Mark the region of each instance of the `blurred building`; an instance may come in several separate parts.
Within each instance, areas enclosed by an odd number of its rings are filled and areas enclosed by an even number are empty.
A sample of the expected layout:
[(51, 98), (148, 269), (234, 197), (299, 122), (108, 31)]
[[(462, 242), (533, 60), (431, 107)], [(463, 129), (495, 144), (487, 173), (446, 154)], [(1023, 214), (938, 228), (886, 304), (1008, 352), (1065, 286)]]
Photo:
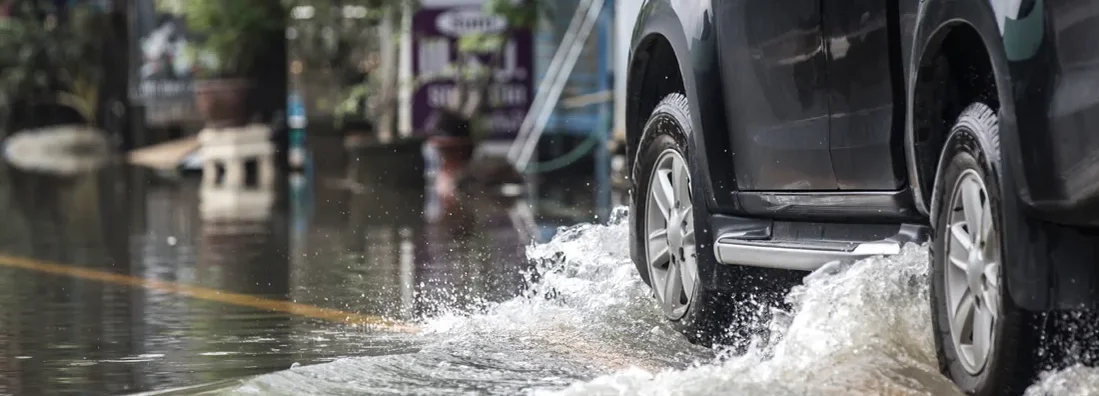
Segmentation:
[[(188, 43), (202, 38), (191, 33), (179, 11), (166, 6), (164, 2), (153, 0), (114, 0), (116, 11), (125, 22), (127, 44), (124, 53), (125, 64), (115, 68), (127, 72), (125, 83), (126, 120), (130, 123), (126, 139), (129, 147), (141, 147), (196, 133), (203, 126), (194, 103), (194, 85), (197, 80), (195, 59), (187, 54)], [(249, 99), (252, 111), (261, 123), (269, 124), (276, 128), (276, 142), (285, 142), (285, 129), (287, 86), (287, 51), (284, 33), (280, 30), (271, 36), (272, 45), (257, 55), (256, 63), (262, 66), (250, 78), (254, 82)], [(271, 2), (273, 8), (278, 6), (276, 2)]]

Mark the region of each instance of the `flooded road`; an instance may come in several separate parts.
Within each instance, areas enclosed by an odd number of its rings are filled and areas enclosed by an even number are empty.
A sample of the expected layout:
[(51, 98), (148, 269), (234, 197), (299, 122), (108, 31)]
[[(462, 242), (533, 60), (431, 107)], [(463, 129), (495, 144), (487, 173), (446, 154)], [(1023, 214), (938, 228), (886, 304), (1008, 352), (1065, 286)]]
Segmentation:
[(91, 173), (29, 171), (9, 165), (0, 166), (0, 212), (4, 213), (5, 227), (0, 228), (0, 395), (113, 394), (158, 390), (244, 377), (353, 356), (400, 354), (415, 350), (427, 340), (406, 334), (408, 329), (381, 322), (413, 322), (448, 306), (469, 307), (511, 299), (526, 285), (524, 250), (531, 237), (577, 221), (568, 215), (540, 215), (540, 225), (519, 230), (512, 218), (514, 206), (498, 200), (471, 199), (460, 209), (428, 217), (434, 209), (423, 189), (371, 188), (367, 180), (358, 180), (360, 189), (347, 188), (347, 168), (328, 166), (267, 189), (238, 193), (239, 201), (251, 200), (231, 216), (215, 212), (201, 201), (208, 193), (197, 175), (166, 175), (115, 164)]
[[(731, 356), (720, 348), (712, 350), (691, 345), (662, 322), (628, 256), (623, 209), (609, 225), (580, 225), (562, 231), (550, 242), (529, 248), (528, 255), (536, 264), (537, 281), (522, 295), (476, 312), (446, 315), (423, 320), (420, 336), (425, 343), (414, 352), (400, 355), (345, 358), (331, 363), (301, 367), (226, 384), (208, 394), (237, 395), (454, 394), (615, 395), (945, 395), (962, 394), (937, 371), (927, 301), (927, 247), (909, 244), (899, 256), (831, 264), (809, 275), (785, 298), (793, 310), (778, 313), (769, 325), (772, 335), (742, 356)], [(1048, 373), (1026, 392), (1030, 395), (1099, 395), (1099, 372), (1091, 368), (1076, 366)]]
[(529, 253), (538, 265), (539, 281), (524, 295), (474, 314), (437, 317), (425, 320), (422, 334), (431, 341), (416, 352), (398, 356), (349, 358), (326, 364), (299, 368), (245, 380), (217, 393), (231, 395), (262, 394), (404, 394), (415, 383), (413, 394), (566, 394), (570, 395), (697, 394), (773, 395), (778, 394), (953, 394), (953, 385), (936, 373), (925, 306), (916, 302), (926, 293), (925, 272), (926, 252), (913, 245), (899, 258), (872, 260), (822, 269), (789, 295), (796, 310), (771, 324), (775, 338), (766, 346), (739, 357), (724, 357), (721, 351), (692, 346), (659, 320), (644, 286), (627, 257), (626, 224), (616, 223), (605, 226), (581, 226), (561, 232), (552, 242), (532, 248)]
[[(814, 273), (786, 297), (793, 310), (773, 315), (771, 337), (742, 357), (689, 344), (663, 322), (628, 257), (625, 209), (618, 209), (607, 224), (560, 227), (591, 221), (592, 208), (584, 206), (585, 186), (542, 185), (541, 201), (492, 196), (470, 197), (455, 207), (426, 189), (376, 185), (342, 165), (319, 167), (265, 191), (246, 194), (253, 204), (229, 217), (202, 204), (204, 189), (195, 177), (164, 175), (113, 164), (87, 175), (46, 176), (0, 166), (0, 208), (7, 223), (0, 233), (0, 394), (27, 395), (98, 394), (328, 395), (467, 395), (491, 394), (638, 395), (782, 395), (786, 394), (957, 395), (951, 383), (937, 373), (928, 318), (926, 249), (910, 245), (902, 255), (827, 266)], [(1048, 373), (1028, 395), (1099, 395), (1099, 370), (1080, 366)]]

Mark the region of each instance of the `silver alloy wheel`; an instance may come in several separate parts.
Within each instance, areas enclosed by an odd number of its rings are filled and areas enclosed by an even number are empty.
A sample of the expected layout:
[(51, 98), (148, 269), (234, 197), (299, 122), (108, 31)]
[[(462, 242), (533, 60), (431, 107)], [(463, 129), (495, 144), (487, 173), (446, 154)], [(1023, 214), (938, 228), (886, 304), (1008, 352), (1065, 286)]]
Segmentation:
[(650, 176), (646, 205), (645, 229), (647, 237), (645, 243), (647, 264), (654, 293), (666, 317), (673, 320), (682, 318), (690, 305), (698, 283), (698, 276), (690, 176), (685, 159), (677, 150), (668, 149), (661, 153)]
[(963, 172), (958, 179), (951, 199), (945, 247), (946, 266), (945, 275), (947, 311), (956, 352), (965, 370), (972, 375), (977, 375), (983, 370), (993, 352), (996, 334), (995, 328), (1001, 314), (1000, 267), (1002, 261), (998, 226), (992, 213), (984, 182), (976, 171), (970, 169)]

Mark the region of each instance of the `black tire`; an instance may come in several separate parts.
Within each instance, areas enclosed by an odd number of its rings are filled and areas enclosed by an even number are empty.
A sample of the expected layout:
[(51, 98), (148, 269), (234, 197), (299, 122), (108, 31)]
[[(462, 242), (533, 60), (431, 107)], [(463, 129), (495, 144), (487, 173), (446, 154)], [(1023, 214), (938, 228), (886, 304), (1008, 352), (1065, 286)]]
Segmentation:
[[(639, 144), (637, 155), (631, 174), (632, 187), (630, 197), (635, 212), (630, 215), (635, 218), (645, 212), (647, 202), (645, 194), (649, 188), (649, 176), (660, 153), (669, 148), (674, 148), (689, 161), (693, 178), (695, 165), (689, 151), (687, 139), (691, 127), (689, 116), (690, 112), (688, 102), (682, 94), (669, 94), (657, 105), (647, 121), (642, 131), (642, 140)], [(651, 282), (644, 251), (634, 263), (641, 277), (647, 285), (651, 286)], [(631, 236), (637, 240), (643, 248), (644, 221), (633, 221)]]
[(957, 352), (950, 328), (949, 310), (947, 306), (945, 273), (950, 265), (945, 253), (949, 230), (947, 223), (952, 210), (951, 199), (963, 174), (970, 171), (976, 172), (985, 184), (986, 196), (1000, 243), (1000, 257), (1006, 258), (1003, 246), (1003, 226), (1007, 217), (1024, 215), (1020, 213), (1005, 213), (1005, 207), (1012, 208), (1019, 206), (1005, 204), (1004, 199), (1015, 199), (1014, 192), (1005, 192), (998, 132), (999, 117), (995, 111), (982, 103), (973, 103), (962, 112), (947, 138), (935, 181), (932, 200), (931, 224), (934, 230), (930, 253), (931, 277), (930, 299), (935, 343), (941, 372), (953, 380), (964, 393), (975, 395), (1019, 395), (1034, 381), (1040, 368), (1039, 349), (1042, 332), (1040, 315), (1018, 308), (1010, 297), (1003, 275), (1003, 262), (999, 271), (1000, 313), (993, 326), (992, 351), (983, 367), (975, 375), (967, 371)]
[[(698, 183), (692, 183), (692, 199), (696, 240), (696, 254), (700, 284), (696, 287), (687, 311), (682, 318), (670, 321), (673, 327), (693, 343), (708, 346), (721, 343), (744, 351), (753, 336), (763, 335), (770, 311), (759, 305), (781, 300), (789, 286), (790, 271), (782, 271), (785, 277), (771, 277), (774, 271), (757, 268), (740, 267), (718, 264), (710, 243), (713, 239), (709, 227), (710, 214)], [(658, 158), (666, 149), (674, 149), (686, 159), (692, 180), (700, 180), (698, 160), (692, 156), (688, 138), (693, 133), (690, 120), (690, 108), (686, 97), (681, 94), (669, 94), (658, 104), (645, 125), (631, 174), (632, 192), (631, 237), (635, 238), (634, 246), (641, 246), (641, 252), (635, 255), (635, 264), (643, 280), (651, 286), (647, 254), (644, 248), (645, 222), (637, 219), (645, 215), (650, 176)], [(729, 279), (748, 278), (764, 281), (747, 286), (722, 284), (711, 281), (717, 278)]]

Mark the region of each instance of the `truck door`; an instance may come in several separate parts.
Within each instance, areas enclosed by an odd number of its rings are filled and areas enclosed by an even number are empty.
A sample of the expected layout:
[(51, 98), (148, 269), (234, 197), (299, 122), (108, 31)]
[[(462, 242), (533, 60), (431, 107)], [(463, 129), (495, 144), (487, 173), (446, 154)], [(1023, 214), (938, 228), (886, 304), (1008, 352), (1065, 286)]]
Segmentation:
[[(892, 68), (900, 68), (899, 29), (896, 34), (889, 31), (900, 27), (890, 25), (890, 14), (895, 12), (895, 0), (822, 0), (824, 12), (823, 32), (827, 57), (827, 73), (829, 77), (828, 99), (830, 108), (830, 145), (833, 168), (841, 190), (897, 190), (905, 181), (902, 145), (904, 135), (903, 98), (904, 90), (902, 73), (894, 73)], [(897, 44), (891, 46), (891, 40), (897, 40)]]
[(714, 0), (715, 23), (730, 147), (739, 191), (810, 190), (834, 190), (838, 188), (830, 157), (826, 62), (822, 35), (821, 0)]

